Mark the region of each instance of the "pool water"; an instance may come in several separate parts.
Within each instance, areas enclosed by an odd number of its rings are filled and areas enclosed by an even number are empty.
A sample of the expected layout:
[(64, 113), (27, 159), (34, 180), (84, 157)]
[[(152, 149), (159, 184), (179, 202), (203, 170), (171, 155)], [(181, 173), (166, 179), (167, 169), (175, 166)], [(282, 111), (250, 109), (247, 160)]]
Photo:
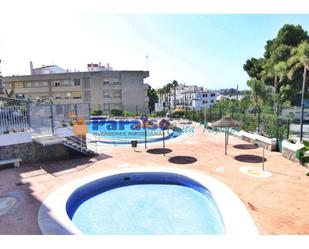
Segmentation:
[(75, 211), (71, 218), (72, 222), (77, 226), (82, 233), (96, 235), (96, 234), (107, 235), (117, 234), (122, 235), (129, 234), (133, 235), (142, 234), (156, 235), (165, 234), (225, 234), (225, 228), (220, 214), (213, 199), (206, 189), (202, 192), (186, 186), (170, 184), (136, 184), (111, 189), (105, 192), (97, 194), (81, 203)]
[[(105, 120), (103, 121), (93, 121), (88, 124), (88, 133), (103, 138), (102, 142), (115, 141), (128, 141), (129, 144), (133, 140), (138, 140), (143, 143), (145, 136), (145, 129), (140, 126), (140, 120)], [(146, 128), (146, 134), (148, 142), (155, 141), (160, 141), (163, 135), (163, 131), (157, 126), (155, 122), (154, 125), (150, 127)], [(178, 136), (182, 133), (176, 131), (168, 130), (164, 134), (166, 139)]]

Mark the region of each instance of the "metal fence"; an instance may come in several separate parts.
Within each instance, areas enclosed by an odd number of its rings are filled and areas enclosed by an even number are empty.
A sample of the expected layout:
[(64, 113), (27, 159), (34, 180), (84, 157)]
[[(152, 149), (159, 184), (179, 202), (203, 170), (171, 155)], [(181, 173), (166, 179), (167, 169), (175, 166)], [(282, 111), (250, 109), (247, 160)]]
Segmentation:
[[(204, 121), (205, 117), (208, 122), (213, 122), (225, 116), (229, 116), (240, 123), (240, 128), (246, 131), (251, 132), (255, 132), (264, 135), (268, 137), (274, 137), (280, 139), (288, 139), (291, 135), (291, 127), (297, 123), (297, 120), (294, 119), (289, 115), (285, 113), (280, 109), (277, 116), (277, 114), (274, 109), (270, 108), (269, 109), (252, 108), (242, 108), (234, 106), (227, 108), (223, 108), (219, 105), (214, 106), (210, 106), (209, 108), (196, 110), (186, 111), (186, 117), (194, 120), (200, 122)], [(295, 130), (295, 135), (297, 132)]]
[(0, 134), (6, 134), (12, 132), (19, 132), (24, 131), (29, 129), (29, 119), (28, 110), (26, 106), (7, 106), (5, 107), (0, 107)]
[(50, 135), (54, 134), (55, 127), (57, 128), (69, 125), (75, 118), (75, 120), (81, 117), (88, 121), (90, 113), (89, 103), (67, 104), (55, 104), (51, 103), (49, 104), (38, 104), (36, 105), (32, 104), (16, 106), (4, 106), (0, 107), (0, 134), (4, 133), (17, 132), (21, 132), (29, 129), (30, 128), (34, 130), (34, 134), (41, 135)]

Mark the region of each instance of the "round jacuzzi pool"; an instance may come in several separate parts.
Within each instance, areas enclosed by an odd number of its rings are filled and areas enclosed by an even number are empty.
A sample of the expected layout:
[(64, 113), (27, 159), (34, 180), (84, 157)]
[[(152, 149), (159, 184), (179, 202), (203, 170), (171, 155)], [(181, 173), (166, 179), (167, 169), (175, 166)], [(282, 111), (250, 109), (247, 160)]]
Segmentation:
[(179, 128), (172, 130), (173, 129), (168, 129), (164, 132), (158, 127), (157, 120), (151, 120), (148, 126), (144, 129), (141, 125), (141, 120), (136, 119), (130, 120), (114, 120), (108, 119), (104, 120), (93, 120), (88, 123), (88, 132), (90, 136), (94, 136), (99, 143), (110, 144), (131, 144), (131, 140), (136, 140), (140, 143), (144, 143), (145, 135), (146, 131), (147, 143), (162, 141), (164, 135), (165, 140), (171, 139), (179, 136), (182, 134), (182, 130)]
[(154, 235), (163, 234), (167, 235), (172, 234), (184, 235), (188, 234), (257, 234), (257, 230), (246, 209), (236, 195), (222, 183), (212, 178), (187, 170), (162, 168), (144, 169), (133, 169), (115, 170), (84, 178), (65, 185), (51, 194), (42, 205), (39, 212), (39, 224), (43, 234), (65, 234), (136, 235), (143, 234)]

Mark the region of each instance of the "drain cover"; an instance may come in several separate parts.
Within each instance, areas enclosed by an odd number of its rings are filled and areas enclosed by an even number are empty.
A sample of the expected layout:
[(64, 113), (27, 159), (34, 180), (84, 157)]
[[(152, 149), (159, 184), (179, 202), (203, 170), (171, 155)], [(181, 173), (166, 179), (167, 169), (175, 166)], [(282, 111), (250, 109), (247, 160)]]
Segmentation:
[(239, 168), (239, 170), (243, 173), (249, 176), (261, 178), (266, 178), (271, 176), (272, 174), (271, 172), (264, 170), (263, 171), (261, 167), (248, 166), (244, 166)]

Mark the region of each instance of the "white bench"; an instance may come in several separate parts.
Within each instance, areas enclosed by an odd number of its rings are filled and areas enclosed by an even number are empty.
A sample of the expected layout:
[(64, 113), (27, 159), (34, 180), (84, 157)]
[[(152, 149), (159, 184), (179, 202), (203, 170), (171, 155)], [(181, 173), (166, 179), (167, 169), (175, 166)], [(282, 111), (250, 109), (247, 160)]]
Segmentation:
[(15, 158), (13, 159), (1, 160), (0, 163), (0, 165), (11, 164), (9, 163), (14, 163), (14, 167), (18, 167), (20, 166), (20, 162), (23, 160), (19, 158)]

